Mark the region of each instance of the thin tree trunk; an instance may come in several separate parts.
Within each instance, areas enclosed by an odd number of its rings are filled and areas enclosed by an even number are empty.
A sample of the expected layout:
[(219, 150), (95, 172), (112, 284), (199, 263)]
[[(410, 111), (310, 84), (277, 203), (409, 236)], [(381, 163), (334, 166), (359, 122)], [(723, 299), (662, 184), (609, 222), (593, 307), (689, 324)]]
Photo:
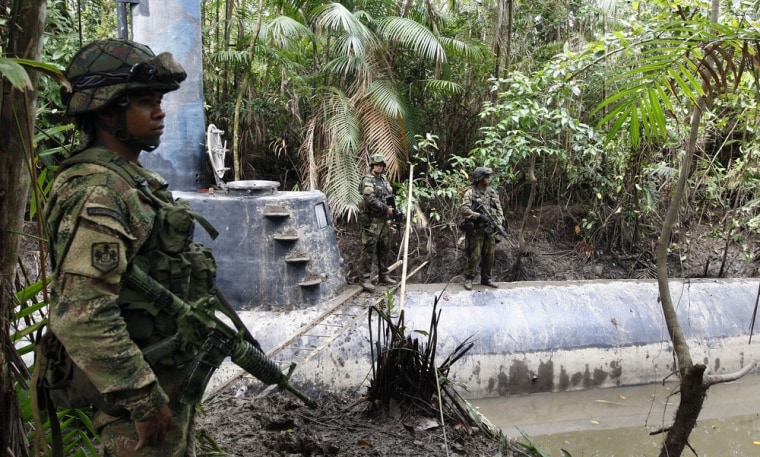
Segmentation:
[(699, 127), (705, 103), (704, 97), (700, 99), (692, 114), (691, 123), (691, 129), (688, 144), (683, 156), (679, 172), (679, 178), (670, 201), (656, 249), (657, 263), (656, 262), (659, 293), (667, 328), (676, 353), (679, 374), (683, 377), (692, 368), (693, 364), (690, 354), (688, 344), (678, 321), (676, 312), (673, 305), (669, 289), (667, 262), (668, 249), (673, 226), (682, 200), (685, 193), (685, 189), (691, 167), (699, 131)]
[(235, 106), (233, 128), (233, 143), (232, 147), (233, 153), (233, 171), (235, 181), (240, 180), (241, 174), (241, 162), (239, 146), (241, 108), (243, 99), (247, 92), (250, 81), (251, 68), (255, 52), (255, 48), (261, 27), (263, 11), (263, 0), (259, 0), (257, 23), (252, 35), (248, 52), (248, 65), (246, 66), (244, 79), (239, 90)]
[[(12, 298), (15, 277), (23, 218), (26, 207), (30, 181), (30, 177), (27, 166), (32, 158), (31, 141), (35, 117), (36, 89), (30, 91), (25, 95), (14, 88), (7, 80), (0, 80), (0, 123), (4, 126), (0, 131), (0, 182), (4, 184), (0, 192), (0, 298), (0, 325), (2, 325), (0, 345), (0, 412), (0, 455), (27, 456), (27, 447), (13, 381), (10, 352), (15, 350), (8, 338), (10, 329), (7, 317), (11, 315), (13, 303)], [(8, 35), (3, 37), (3, 46), (7, 56), (36, 60), (40, 60), (46, 12), (46, 0), (14, 0)], [(30, 72), (33, 88), (37, 87), (39, 78), (37, 72)]]
[(506, 3), (510, 0), (499, 0), (498, 5), (498, 14), (496, 32), (494, 39), (494, 49), (495, 59), (494, 78), (500, 78), (502, 53), (502, 49), (504, 40), (505, 20), (506, 12), (505, 13)]
[(698, 417), (700, 413), (709, 387), (703, 383), (703, 377), (706, 366), (698, 364), (690, 368), (687, 374), (681, 379), (680, 388), (680, 401), (673, 425), (668, 432), (659, 457), (676, 457), (681, 455), (688, 443), (688, 439), (691, 432), (696, 425)]
[(525, 228), (530, 214), (537, 190), (537, 180), (535, 174), (535, 166), (537, 158), (537, 153), (533, 152), (530, 160), (529, 171), (528, 175), (531, 187), (528, 202), (524, 211), (518, 235), (518, 247), (513, 264), (511, 274), (511, 280), (516, 281), (522, 278), (522, 268), (521, 261), (526, 251), (527, 244), (525, 240)]
[(508, 17), (506, 39), (507, 46), (506, 47), (506, 59), (505, 68), (508, 72), (511, 68), (511, 59), (512, 55), (511, 52), (512, 36), (513, 28), (513, 24), (514, 0), (507, 0), (508, 4)]

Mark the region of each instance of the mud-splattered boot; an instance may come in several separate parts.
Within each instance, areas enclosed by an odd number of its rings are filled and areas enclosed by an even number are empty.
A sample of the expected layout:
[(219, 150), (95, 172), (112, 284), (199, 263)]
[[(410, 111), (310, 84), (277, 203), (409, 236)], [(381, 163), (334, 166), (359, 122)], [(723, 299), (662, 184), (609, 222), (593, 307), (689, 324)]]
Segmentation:
[(481, 282), (482, 285), (493, 288), (498, 288), (498, 286), (494, 281), (489, 278), (487, 279), (483, 279)]
[(362, 282), (361, 284), (363, 289), (368, 292), (374, 292), (375, 288), (371, 281), (371, 279), (370, 275), (364, 275), (362, 278)]
[(472, 279), (465, 279), (464, 284), (465, 291), (466, 290), (472, 290), (473, 286), (473, 282)]
[(380, 275), (378, 280), (378, 284), (391, 285), (395, 285), (397, 282), (393, 279), (387, 274), (382, 274), (384, 275)]

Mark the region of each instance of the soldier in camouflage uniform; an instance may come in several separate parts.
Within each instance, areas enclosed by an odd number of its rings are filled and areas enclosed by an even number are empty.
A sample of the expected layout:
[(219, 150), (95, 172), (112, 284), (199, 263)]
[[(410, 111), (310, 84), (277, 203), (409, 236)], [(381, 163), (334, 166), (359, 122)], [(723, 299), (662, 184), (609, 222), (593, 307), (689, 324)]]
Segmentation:
[[(156, 173), (142, 167), (138, 162), (141, 151), (152, 151), (158, 146), (163, 132), (165, 114), (161, 108), (163, 94), (178, 89), (186, 73), (168, 52), (156, 56), (148, 47), (128, 40), (109, 39), (88, 44), (77, 53), (65, 73), (73, 89), (62, 95), (69, 115), (74, 116), (80, 135), (79, 144), (71, 158), (64, 162), (54, 182), (46, 209), (46, 218), (55, 276), (52, 286), (49, 330), (55, 334), (68, 352), (70, 358), (88, 377), (101, 399), (94, 409), (93, 423), (101, 435), (101, 456), (194, 456), (194, 405), (181, 404), (178, 400), (188, 364), (178, 364), (179, 357), (167, 357), (153, 368), (144, 360), (140, 349), (177, 332), (177, 320), (148, 303), (137, 306), (126, 294), (122, 276), (132, 261), (150, 263), (162, 248), (156, 246), (157, 202), (172, 208), (177, 204), (167, 189), (168, 183)], [(193, 219), (188, 219), (183, 237), (191, 238)], [(125, 172), (118, 173), (103, 164), (110, 160)]]
[(393, 190), (384, 173), (387, 164), (383, 155), (379, 154), (373, 154), (369, 163), (370, 173), (364, 176), (360, 184), (359, 190), (362, 197), (360, 204), (360, 218), (363, 249), (360, 259), (360, 267), (362, 274), (362, 287), (368, 291), (374, 291), (374, 286), (371, 281), (371, 276), (373, 259), (376, 255), (378, 270), (378, 284), (386, 284), (391, 285), (396, 283), (389, 275), (388, 268), (390, 253), (390, 219), (393, 215), (393, 207), (388, 204), (388, 198), (393, 198)]
[(496, 236), (495, 231), (490, 226), (486, 212), (494, 218), (493, 222), (501, 226), (505, 220), (497, 192), (490, 185), (491, 177), (493, 170), (487, 167), (477, 167), (473, 174), (473, 184), (463, 195), (460, 207), (460, 214), (464, 221), (467, 250), (467, 261), (464, 273), (465, 279), (464, 288), (471, 291), (476, 269), (480, 263), (481, 284), (489, 287), (498, 288), (497, 284), (491, 279), (494, 260)]

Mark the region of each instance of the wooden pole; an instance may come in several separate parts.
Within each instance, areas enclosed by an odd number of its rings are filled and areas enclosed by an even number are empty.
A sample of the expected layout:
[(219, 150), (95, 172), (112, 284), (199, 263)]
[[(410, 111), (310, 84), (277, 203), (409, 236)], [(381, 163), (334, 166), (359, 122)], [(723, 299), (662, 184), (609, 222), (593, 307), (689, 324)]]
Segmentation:
[(413, 194), (413, 165), (410, 165), (406, 213), (405, 230), (403, 240), (403, 259), (401, 281), (399, 296), (399, 313), (402, 313), (404, 308), (405, 294), (406, 277), (408, 265), (408, 244), (410, 228)]

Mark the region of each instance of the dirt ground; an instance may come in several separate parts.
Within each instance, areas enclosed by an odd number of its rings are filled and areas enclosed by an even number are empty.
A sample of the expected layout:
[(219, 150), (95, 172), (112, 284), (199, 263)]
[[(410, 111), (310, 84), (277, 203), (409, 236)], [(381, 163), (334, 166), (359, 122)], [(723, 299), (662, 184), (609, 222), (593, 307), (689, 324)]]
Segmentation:
[[(443, 456), (451, 455), (488, 456), (499, 455), (499, 443), (465, 424), (448, 422), (444, 430), (437, 426), (420, 426), (435, 423), (423, 418), (400, 413), (382, 414), (361, 397), (365, 392), (324, 393), (317, 399), (318, 407), (311, 410), (290, 394), (276, 393), (253, 401), (249, 398), (218, 396), (204, 404), (205, 415), (199, 419), (199, 430), (217, 444), (220, 450), (216, 455), (206, 446), (205, 455), (268, 456)], [(526, 237), (528, 249), (521, 259), (520, 280), (567, 280), (645, 278), (654, 277), (654, 240), (644, 240), (634, 252), (621, 253), (589, 245), (577, 236), (572, 220), (568, 221), (558, 209), (544, 208), (535, 217)], [(692, 232), (680, 238), (674, 237), (675, 245), (669, 262), (670, 276), (675, 277), (758, 277), (758, 252), (749, 252), (746, 246), (756, 249), (757, 243), (747, 241), (728, 246), (723, 240)], [(430, 237), (425, 229), (415, 229), (409, 244), (409, 261), (412, 266), (428, 262), (410, 281), (420, 283), (462, 282), (461, 272), (464, 266), (463, 248), (456, 242), (461, 235), (453, 228), (435, 231)], [(348, 282), (358, 282), (357, 260), (362, 247), (357, 224), (336, 227), (341, 251), (346, 262), (345, 266)], [(512, 280), (517, 243), (517, 235), (510, 231), (510, 239), (501, 241), (497, 246), (494, 279), (499, 282)], [(522, 455), (509, 450), (512, 443), (501, 455)], [(401, 234), (394, 234), (394, 244), (400, 246)], [(510, 227), (517, 227), (518, 221), (510, 221)]]
[(310, 408), (291, 395), (278, 392), (253, 401), (245, 397), (217, 397), (203, 405), (206, 415), (200, 418), (198, 429), (212, 438), (224, 453), (218, 455), (252, 456), (444, 456), (448, 455), (495, 456), (499, 449), (499, 443), (462, 424), (447, 424), (445, 435), (434, 420), (400, 414), (382, 414), (361, 398), (358, 393), (326, 393), (315, 399), (318, 407)]

